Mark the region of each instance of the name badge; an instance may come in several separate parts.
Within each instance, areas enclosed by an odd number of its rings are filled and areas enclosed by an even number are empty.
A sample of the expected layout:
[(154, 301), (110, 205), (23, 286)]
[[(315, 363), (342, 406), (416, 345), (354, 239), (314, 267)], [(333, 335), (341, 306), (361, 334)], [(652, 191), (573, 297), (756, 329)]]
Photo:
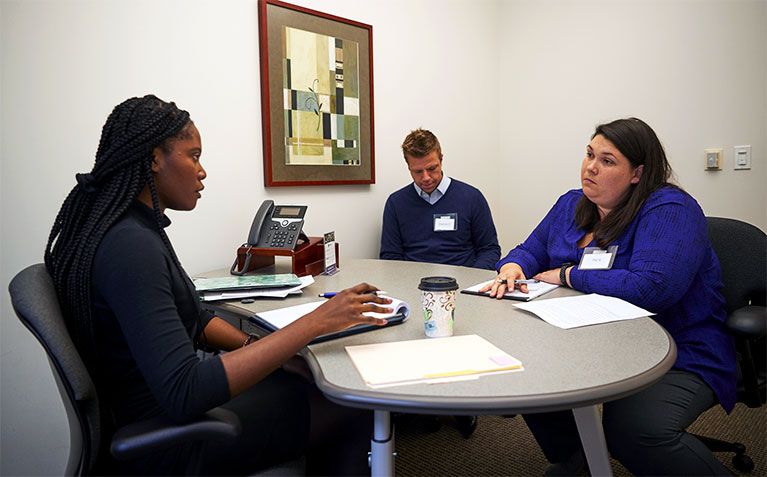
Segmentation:
[(435, 232), (448, 231), (457, 231), (457, 213), (450, 213), (448, 214), (434, 214), (433, 218), (434, 222), (433, 229)]
[(618, 245), (612, 245), (606, 250), (595, 247), (586, 247), (578, 267), (579, 270), (606, 270), (611, 269), (616, 253), (617, 255)]

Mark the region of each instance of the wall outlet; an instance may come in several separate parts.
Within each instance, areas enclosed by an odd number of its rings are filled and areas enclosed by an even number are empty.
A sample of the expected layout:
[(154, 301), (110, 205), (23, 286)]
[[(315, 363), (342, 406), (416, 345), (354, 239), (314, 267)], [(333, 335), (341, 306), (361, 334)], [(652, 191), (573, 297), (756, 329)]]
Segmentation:
[(745, 170), (751, 168), (751, 145), (745, 145), (743, 146), (734, 146), (734, 170)]
[(723, 149), (704, 149), (705, 165), (705, 170), (722, 170), (722, 165)]

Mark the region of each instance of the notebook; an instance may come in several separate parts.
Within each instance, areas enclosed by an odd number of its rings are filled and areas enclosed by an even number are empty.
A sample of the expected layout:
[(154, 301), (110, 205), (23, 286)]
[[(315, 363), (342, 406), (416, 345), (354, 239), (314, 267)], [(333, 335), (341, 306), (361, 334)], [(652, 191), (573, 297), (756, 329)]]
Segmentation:
[[(302, 316), (313, 311), (328, 300), (322, 300), (259, 313), (248, 318), (250, 323), (267, 332), (271, 333), (288, 325)], [(330, 334), (319, 336), (308, 344), (313, 344), (338, 338), (399, 324), (407, 320), (410, 312), (410, 307), (406, 302), (392, 298), (392, 303), (383, 306), (393, 308), (394, 312), (387, 314), (369, 312), (365, 315), (387, 319), (387, 324), (382, 326), (371, 324), (362, 324)]]
[[(523, 293), (518, 288), (511, 292), (506, 292), (503, 298), (508, 299), (525, 301), (529, 301), (553, 290), (560, 286), (542, 282), (527, 284), (529, 293)], [(480, 293), (479, 290), (486, 285), (491, 283), (496, 279), (493, 279), (462, 290), (461, 293), (485, 296), (489, 296), (489, 292)]]

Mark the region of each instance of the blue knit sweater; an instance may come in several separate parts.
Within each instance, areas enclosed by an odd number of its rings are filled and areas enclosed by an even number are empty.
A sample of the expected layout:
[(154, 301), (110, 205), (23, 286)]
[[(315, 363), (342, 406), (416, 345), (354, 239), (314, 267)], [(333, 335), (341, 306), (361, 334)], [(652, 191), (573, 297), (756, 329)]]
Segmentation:
[[(384, 211), (380, 253), (380, 259), (415, 261), (456, 265), (479, 268), (492, 269), (500, 256), (500, 247), (498, 243), (496, 231), (488, 204), (480, 191), (468, 184), (452, 179), (446, 194), (436, 203), (432, 205), (419, 197), (412, 183), (391, 194), (386, 203)], [(434, 231), (434, 214), (457, 214), (457, 231)]]

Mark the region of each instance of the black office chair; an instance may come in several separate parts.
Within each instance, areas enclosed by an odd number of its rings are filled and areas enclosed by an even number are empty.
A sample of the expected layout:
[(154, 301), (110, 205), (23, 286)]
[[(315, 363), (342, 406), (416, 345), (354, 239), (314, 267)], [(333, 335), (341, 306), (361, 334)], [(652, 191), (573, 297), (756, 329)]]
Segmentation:
[[(727, 315), (724, 328), (735, 337), (738, 363), (738, 379), (737, 400), (752, 408), (759, 408), (765, 401), (766, 387), (765, 371), (767, 367), (767, 354), (765, 350), (765, 334), (767, 327), (767, 310), (765, 306), (767, 295), (767, 235), (756, 227), (742, 221), (726, 218), (708, 217), (708, 234), (714, 250), (721, 264)], [(752, 459), (746, 455), (745, 445), (736, 442), (732, 443), (696, 435), (713, 452), (735, 452), (732, 463), (736, 470), (749, 473), (755, 467)]]
[[(99, 471), (105, 450), (100, 448), (102, 440), (102, 422), (99, 401), (94, 384), (70, 337), (57, 299), (53, 282), (44, 265), (36, 264), (21, 271), (11, 281), (9, 287), (12, 305), (20, 320), (38, 340), (45, 350), (67, 413), (71, 434), (70, 452), (65, 475), (88, 475)], [(131, 459), (186, 443), (193, 443), (197, 447), (187, 468), (187, 473), (192, 474), (199, 472), (203, 446), (210, 441), (233, 442), (242, 429), (237, 414), (222, 408), (215, 408), (193, 422), (178, 424), (162, 417), (155, 418), (130, 424), (116, 430), (111, 439), (110, 455), (119, 460)]]

